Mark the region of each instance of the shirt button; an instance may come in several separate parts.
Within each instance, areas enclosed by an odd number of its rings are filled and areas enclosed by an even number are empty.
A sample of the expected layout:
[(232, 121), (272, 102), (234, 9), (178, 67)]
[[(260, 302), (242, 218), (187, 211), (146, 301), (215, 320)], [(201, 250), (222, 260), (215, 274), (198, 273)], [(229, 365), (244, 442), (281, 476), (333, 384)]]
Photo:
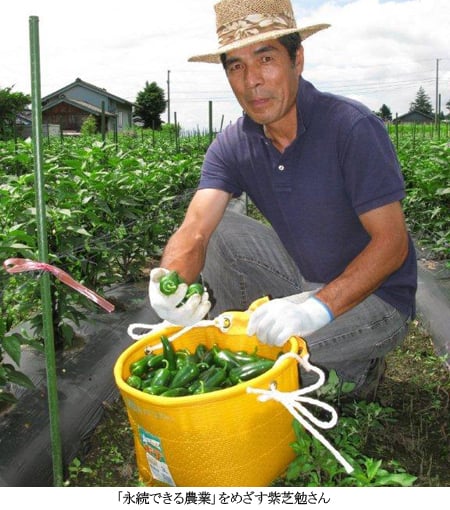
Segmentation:
[(285, 169), (284, 165), (279, 165), (278, 168), (279, 171), (284, 171)]

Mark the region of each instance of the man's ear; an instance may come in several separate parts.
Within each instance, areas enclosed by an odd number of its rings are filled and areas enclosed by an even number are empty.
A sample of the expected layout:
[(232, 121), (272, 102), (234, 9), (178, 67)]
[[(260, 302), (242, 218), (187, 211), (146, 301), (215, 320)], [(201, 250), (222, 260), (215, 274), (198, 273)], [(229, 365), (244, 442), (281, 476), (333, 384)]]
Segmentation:
[(304, 51), (303, 46), (300, 46), (297, 51), (296, 54), (296, 58), (295, 67), (297, 71), (298, 77), (302, 74), (304, 66)]

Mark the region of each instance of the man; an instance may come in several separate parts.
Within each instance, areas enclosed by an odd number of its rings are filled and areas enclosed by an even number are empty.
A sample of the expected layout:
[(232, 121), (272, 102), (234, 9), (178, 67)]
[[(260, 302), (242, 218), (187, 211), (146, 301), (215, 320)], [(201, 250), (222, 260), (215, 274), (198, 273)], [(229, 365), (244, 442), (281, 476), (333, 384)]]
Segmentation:
[[(393, 147), (380, 120), (360, 103), (318, 91), (303, 78), (304, 54), (301, 40), (330, 25), (317, 25), (303, 29), (297, 28), (289, 0), (222, 0), (215, 6), (219, 49), (213, 53), (192, 57), (191, 61), (222, 62), (231, 87), (245, 114), (218, 136), (207, 152), (198, 189), (192, 200), (183, 223), (167, 244), (159, 267), (151, 271), (149, 300), (160, 317), (177, 324), (190, 325), (203, 318), (210, 308), (209, 295), (192, 297), (185, 305), (177, 307), (187, 290), (184, 284), (172, 298), (163, 297), (158, 288), (159, 279), (169, 270), (177, 270), (187, 282), (195, 281), (201, 272), (216, 300), (214, 316), (228, 309), (246, 309), (253, 300), (265, 295), (274, 298), (251, 313), (247, 334), (255, 334), (263, 342), (281, 346), (292, 334), (306, 338), (312, 362), (329, 370), (335, 369), (341, 380), (355, 382), (355, 396), (368, 399), (373, 396), (384, 367), (384, 356), (405, 338), (410, 318), (414, 315), (417, 279), (415, 252), (406, 228), (400, 201), (405, 197), (403, 180)], [(229, 209), (230, 200), (245, 192), (269, 222), (271, 227)]]

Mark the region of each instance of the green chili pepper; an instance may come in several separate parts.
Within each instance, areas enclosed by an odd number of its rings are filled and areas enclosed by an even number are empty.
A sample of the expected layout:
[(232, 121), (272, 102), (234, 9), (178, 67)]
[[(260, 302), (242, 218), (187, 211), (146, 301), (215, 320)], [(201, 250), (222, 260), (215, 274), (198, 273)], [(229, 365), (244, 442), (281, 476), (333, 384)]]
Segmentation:
[(134, 375), (130, 375), (126, 380), (126, 383), (130, 386), (136, 389), (141, 389), (142, 383), (142, 379), (138, 376)]
[(177, 352), (176, 350), (177, 364), (177, 368), (181, 368), (185, 363), (189, 361), (195, 363), (197, 363), (197, 357), (186, 350), (178, 350)]
[(176, 372), (170, 384), (170, 388), (185, 387), (195, 379), (198, 377), (200, 371), (197, 364), (188, 361)]
[(144, 379), (142, 379), (141, 389), (143, 390), (143, 389), (152, 385), (152, 378), (151, 376)]
[(174, 293), (177, 289), (179, 284), (185, 281), (180, 277), (176, 271), (171, 271), (160, 279), (159, 286), (160, 284), (160, 291), (165, 295), (170, 295)]
[(168, 366), (169, 370), (174, 371), (177, 369), (177, 363), (176, 354), (174, 349), (171, 343), (167, 337), (168, 336), (162, 335), (160, 339), (163, 346), (163, 353), (164, 357), (168, 362)]
[(195, 350), (195, 356), (197, 357), (198, 361), (203, 361), (207, 354), (209, 350), (205, 344), (199, 343), (201, 344), (198, 344)]
[(234, 357), (239, 363), (240, 364), (244, 364), (249, 363), (255, 361), (257, 361), (262, 358), (255, 353), (251, 354), (245, 351), (240, 351), (233, 353)]
[(152, 354), (149, 359), (147, 363), (148, 369), (153, 370), (161, 367), (164, 363), (164, 354)]
[(146, 374), (147, 370), (147, 366), (144, 362), (144, 364), (135, 365), (131, 371), (131, 374), (137, 376), (142, 377)]
[(229, 373), (229, 378), (233, 384), (237, 384), (242, 381), (246, 381), (254, 378), (264, 373), (274, 366), (275, 360), (265, 359), (262, 358), (257, 361), (255, 361), (236, 367), (232, 368)]
[(210, 366), (214, 364), (214, 353), (213, 349), (209, 349), (205, 354), (202, 360), (202, 362)]
[(185, 396), (189, 394), (187, 388), (183, 387), (178, 387), (176, 388), (171, 388), (167, 390), (160, 394), (160, 396), (169, 397), (174, 397)]
[(202, 382), (204, 381), (200, 381), (200, 383), (194, 390), (190, 392), (192, 395), (196, 395), (208, 393), (215, 391), (217, 391), (224, 388), (222, 388), (218, 386), (214, 386), (208, 387)]
[(184, 299), (185, 300), (189, 299), (190, 297), (196, 294), (202, 295), (204, 291), (203, 285), (200, 283), (193, 283), (189, 285), (185, 296)]
[(189, 394), (196, 394), (204, 385), (203, 381), (199, 379), (196, 379), (189, 385), (187, 389)]
[(166, 366), (162, 368), (157, 369), (154, 374), (151, 380), (151, 386), (169, 386), (170, 381), (172, 378), (172, 373), (169, 369), (167, 360), (165, 360), (166, 362)]
[(223, 367), (227, 367), (231, 368), (240, 366), (240, 363), (236, 359), (233, 352), (227, 349), (220, 349), (217, 345), (212, 348), (214, 355), (214, 361), (216, 365)]
[(213, 387), (220, 387), (221, 385), (226, 379), (228, 375), (228, 372), (226, 368), (213, 367), (213, 369), (207, 377), (203, 379), (204, 386), (206, 390)]
[(204, 369), (199, 375), (198, 379), (200, 380), (204, 380), (212, 375), (214, 372), (218, 367), (215, 365), (211, 365)]
[(218, 391), (224, 389), (223, 387), (204, 387), (204, 388), (203, 392), (198, 392), (194, 394), (205, 393), (210, 393), (216, 391)]
[(130, 372), (132, 375), (136, 375), (141, 377), (147, 370), (147, 365), (149, 358), (150, 360), (151, 355), (147, 355), (139, 359), (130, 364)]
[(160, 386), (150, 385), (150, 386), (143, 388), (142, 391), (147, 394), (154, 395), (160, 395), (170, 389), (166, 386)]

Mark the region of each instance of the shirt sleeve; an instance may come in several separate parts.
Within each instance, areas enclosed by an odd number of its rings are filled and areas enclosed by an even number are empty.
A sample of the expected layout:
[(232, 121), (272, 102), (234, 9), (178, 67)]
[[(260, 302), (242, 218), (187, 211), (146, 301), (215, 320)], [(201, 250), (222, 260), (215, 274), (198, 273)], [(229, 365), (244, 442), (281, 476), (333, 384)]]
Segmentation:
[(358, 215), (379, 207), (401, 200), (405, 197), (405, 191), (404, 180), (395, 150), (382, 121), (373, 115), (368, 115), (363, 117), (356, 123), (348, 134), (345, 141), (341, 159), (341, 164), (347, 191), (353, 206)]
[(226, 132), (219, 134), (207, 150), (202, 167), (200, 181), (197, 189), (204, 189), (208, 188), (219, 189), (231, 193), (236, 197), (242, 193), (237, 173), (237, 164), (233, 155), (232, 150), (233, 144)]

